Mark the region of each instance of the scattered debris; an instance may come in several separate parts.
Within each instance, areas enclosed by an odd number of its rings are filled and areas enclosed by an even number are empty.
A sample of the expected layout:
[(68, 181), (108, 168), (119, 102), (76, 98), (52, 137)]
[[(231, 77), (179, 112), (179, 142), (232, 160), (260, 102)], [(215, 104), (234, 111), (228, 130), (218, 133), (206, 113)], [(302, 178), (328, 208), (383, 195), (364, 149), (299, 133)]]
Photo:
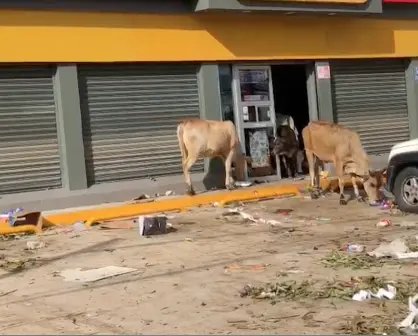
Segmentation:
[(10, 226), (14, 226), (15, 223), (18, 216), (18, 213), (21, 213), (23, 210), (23, 208), (17, 208), (4, 212), (0, 214), (0, 218), (1, 220), (6, 222)]
[(418, 227), (418, 223), (417, 222), (409, 221), (405, 221), (401, 222), (399, 226), (404, 227)]
[(369, 205), (375, 207), (381, 207), (379, 208), (383, 210), (387, 209), (390, 209), (394, 207), (394, 206), (393, 202), (390, 201), (385, 199), (381, 199), (383, 200), (380, 200), (369, 202)]
[(166, 234), (167, 232), (167, 216), (163, 215), (159, 215), (161, 216), (139, 216), (138, 219), (138, 224), (139, 234), (142, 236), (149, 236), (153, 235)]
[(277, 209), (273, 212), (281, 215), (288, 216), (292, 211), (293, 213), (293, 209)]
[(191, 238), (186, 237), (184, 240), (188, 242), (193, 242), (194, 240), (195, 239)]
[(118, 221), (113, 221), (107, 222), (100, 224), (100, 229), (104, 230), (123, 229), (133, 229), (135, 226), (135, 221), (129, 220), (116, 220)]
[(252, 271), (265, 270), (265, 269), (267, 265), (265, 264), (247, 265), (242, 265), (235, 264), (231, 265), (225, 266), (225, 272), (227, 272), (233, 270), (250, 270)]
[(133, 199), (135, 201), (139, 200), (150, 199), (151, 197), (147, 194), (142, 194), (138, 197)]
[(88, 229), (83, 221), (79, 221), (73, 224), (72, 223), (71, 230), (69, 231), (76, 232), (80, 232), (87, 231)]
[(34, 250), (44, 248), (46, 246), (45, 242), (33, 240), (31, 240), (26, 242), (26, 249), (30, 250)]
[(143, 194), (131, 200), (127, 203), (143, 203), (154, 202), (155, 200), (150, 195), (146, 194)]
[[(340, 299), (352, 299), (355, 294), (362, 290), (377, 292), (380, 290), (379, 296), (383, 297), (387, 294), (391, 299), (396, 285), (396, 301), (406, 302), (411, 294), (417, 292), (418, 286), (418, 281), (415, 279), (404, 280), (397, 283), (389, 281), (384, 278), (379, 278), (372, 276), (366, 276), (364, 277), (353, 277), (348, 281), (328, 281), (322, 284), (318, 281), (311, 281), (305, 280), (300, 282), (294, 281), (289, 281), (274, 283), (269, 283), (263, 286), (256, 287), (249, 285), (240, 290), (240, 295), (245, 296), (249, 296), (260, 299), (271, 298), (273, 304), (280, 300), (294, 300), (307, 298), (314, 299), (339, 298)], [(382, 288), (388, 288), (386, 293)]]
[(418, 258), (418, 252), (411, 252), (404, 239), (397, 239), (388, 244), (383, 242), (378, 248), (377, 247), (374, 251), (367, 253), (371, 256), (378, 258), (386, 257), (390, 257), (398, 259)]
[(334, 269), (342, 267), (346, 268), (350, 268), (354, 270), (361, 269), (368, 269), (372, 267), (381, 267), (385, 264), (383, 260), (378, 260), (375, 258), (366, 254), (351, 254), (335, 251), (331, 251), (333, 252), (328, 253), (325, 257), (321, 259), (321, 263), (326, 267), (334, 268)]
[(359, 314), (351, 318), (347, 319), (347, 321), (340, 325), (336, 331), (340, 334), (349, 335), (392, 335), (399, 334), (396, 329), (395, 324), (395, 315), (379, 315), (367, 316)]
[(171, 196), (175, 195), (174, 191), (170, 190), (168, 190), (165, 192), (165, 196)]
[(387, 227), (392, 225), (392, 221), (391, 223), (390, 219), (384, 218), (380, 220), (376, 225), (376, 227)]
[(248, 187), (254, 184), (250, 181), (235, 181), (234, 184), (237, 187)]
[(0, 259), (0, 268), (8, 272), (20, 272), (31, 267), (36, 266), (42, 264), (42, 261), (36, 258), (7, 258), (3, 256)]
[(278, 277), (283, 276), (288, 276), (290, 274), (300, 274), (305, 272), (302, 270), (287, 270), (285, 271), (280, 271), (276, 273), (277, 278)]
[(365, 249), (366, 248), (362, 245), (356, 244), (350, 244), (350, 243), (345, 246), (345, 250), (349, 252), (355, 252), (360, 253), (364, 251)]
[(81, 268), (72, 269), (68, 269), (60, 272), (60, 276), (64, 277), (64, 281), (71, 282), (92, 282), (112, 277), (132, 272), (137, 271), (137, 269), (124, 267), (112, 266), (108, 266), (100, 268), (87, 270), (81, 270)]
[(243, 212), (243, 208), (239, 208), (232, 208), (228, 210), (229, 211), (222, 214), (223, 216), (240, 215), (245, 221), (252, 222), (254, 226), (255, 225), (266, 224), (272, 226), (280, 226), (284, 224), (280, 221), (279, 221), (272, 219), (267, 220), (263, 218)]
[(331, 219), (330, 218), (322, 217), (319, 217), (315, 218), (315, 220), (320, 221), (330, 221)]
[(416, 295), (408, 298), (408, 303), (409, 313), (407, 317), (400, 323), (397, 326), (399, 330), (400, 331), (408, 335), (418, 335), (418, 310), (417, 306), (418, 300), (418, 294)]
[(374, 293), (370, 290), (361, 290), (353, 295), (352, 299), (356, 301), (363, 301), (368, 300), (372, 298), (378, 298), (380, 299), (385, 298), (391, 300), (395, 298), (396, 294), (396, 287), (395, 287), (391, 285), (387, 285), (387, 289), (381, 288), (375, 293)]

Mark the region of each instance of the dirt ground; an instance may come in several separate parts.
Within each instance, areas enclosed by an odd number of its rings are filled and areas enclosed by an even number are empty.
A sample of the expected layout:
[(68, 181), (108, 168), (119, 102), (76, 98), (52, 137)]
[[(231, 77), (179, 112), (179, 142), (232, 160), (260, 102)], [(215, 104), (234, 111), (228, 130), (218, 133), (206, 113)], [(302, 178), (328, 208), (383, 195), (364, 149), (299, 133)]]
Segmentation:
[[(418, 223), (417, 216), (390, 215), (384, 210), (352, 201), (345, 208), (338, 205), (338, 195), (333, 195), (317, 200), (295, 198), (251, 203), (244, 206), (245, 212), (280, 221), (282, 225), (252, 224), (234, 216), (222, 216), (226, 208), (203, 207), (176, 214), (169, 221), (177, 231), (160, 236), (140, 237), (136, 228), (104, 230), (96, 227), (86, 232), (72, 233), (59, 232), (41, 237), (47, 247), (32, 251), (25, 250), (27, 241), (35, 238), (25, 237), (0, 242), (3, 260), (16, 259), (22, 261), (33, 258), (15, 272), (4, 266), (0, 271), (0, 331), (4, 334), (252, 334), (328, 334), (345, 332), (340, 327), (355, 318), (359, 327), (367, 324), (367, 316), (400, 322), (406, 315), (407, 305), (404, 300), (375, 300), (360, 302), (331, 295), (327, 298), (310, 297), (300, 291), (279, 300), (258, 299), (251, 296), (241, 297), (240, 293), (245, 285), (259, 286), (268, 282), (277, 283), (294, 280), (297, 284), (306, 280), (320, 285), (329, 282), (347, 282), (353, 277), (372, 275), (397, 282), (404, 282), (417, 277), (418, 270), (414, 262), (390, 262), (355, 270), (351, 267), (327, 268), (320, 260), (347, 243), (364, 244), (369, 251), (383, 242), (400, 237), (416, 237), (418, 227), (400, 226), (406, 221)], [(59, 275), (60, 271), (73, 268), (97, 268), (110, 265), (137, 268), (136, 272), (86, 284), (67, 282)], [(384, 217), (392, 219), (393, 227), (377, 228), (376, 223)], [(281, 209), (293, 209), (288, 215), (278, 213)], [(235, 269), (225, 269), (232, 265), (240, 265)], [(266, 265), (258, 268), (250, 265)]]

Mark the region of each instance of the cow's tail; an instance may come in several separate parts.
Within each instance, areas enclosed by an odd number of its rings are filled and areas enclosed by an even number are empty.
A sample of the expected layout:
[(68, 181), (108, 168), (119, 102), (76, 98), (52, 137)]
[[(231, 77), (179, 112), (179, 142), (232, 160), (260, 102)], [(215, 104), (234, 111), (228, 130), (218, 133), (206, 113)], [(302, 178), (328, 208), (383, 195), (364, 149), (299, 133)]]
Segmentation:
[(182, 159), (182, 163), (184, 163), (187, 157), (187, 149), (185, 145), (183, 137), (184, 129), (184, 122), (180, 122), (177, 128), (177, 136), (180, 150)]

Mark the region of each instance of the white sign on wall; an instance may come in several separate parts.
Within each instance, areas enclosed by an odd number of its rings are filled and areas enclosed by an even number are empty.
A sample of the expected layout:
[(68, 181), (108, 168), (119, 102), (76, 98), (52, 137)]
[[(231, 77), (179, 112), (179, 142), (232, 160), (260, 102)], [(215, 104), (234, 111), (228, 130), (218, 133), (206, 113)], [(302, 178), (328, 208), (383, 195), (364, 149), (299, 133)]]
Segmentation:
[(317, 74), (317, 78), (320, 79), (330, 79), (330, 66), (328, 65), (318, 65), (316, 68)]

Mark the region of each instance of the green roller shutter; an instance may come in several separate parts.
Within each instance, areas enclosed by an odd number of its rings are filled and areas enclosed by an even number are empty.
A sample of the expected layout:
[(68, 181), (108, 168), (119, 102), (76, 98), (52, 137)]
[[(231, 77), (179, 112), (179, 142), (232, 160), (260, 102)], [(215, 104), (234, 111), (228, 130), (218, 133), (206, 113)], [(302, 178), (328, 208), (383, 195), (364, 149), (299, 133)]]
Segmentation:
[(62, 187), (59, 146), (57, 135), (56, 115), (53, 85), (53, 68), (45, 67), (0, 67), (0, 179), (0, 194), (41, 190)]
[(334, 101), (334, 111), (337, 122), (342, 124), (358, 132), (365, 150), (370, 154), (381, 154), (389, 152), (393, 144), (410, 139), (407, 103), (407, 96), (404, 61), (399, 59), (391, 60), (355, 60), (331, 62), (331, 72)]
[[(85, 65), (79, 67), (80, 86), (83, 120), (83, 133), (88, 181), (90, 185), (99, 183), (181, 174), (182, 172), (181, 158), (176, 135), (176, 127), (183, 118), (199, 118), (199, 105), (197, 75), (197, 66), (192, 64), (114, 64), (112, 65)], [(203, 171), (203, 163), (201, 159), (191, 171)]]

